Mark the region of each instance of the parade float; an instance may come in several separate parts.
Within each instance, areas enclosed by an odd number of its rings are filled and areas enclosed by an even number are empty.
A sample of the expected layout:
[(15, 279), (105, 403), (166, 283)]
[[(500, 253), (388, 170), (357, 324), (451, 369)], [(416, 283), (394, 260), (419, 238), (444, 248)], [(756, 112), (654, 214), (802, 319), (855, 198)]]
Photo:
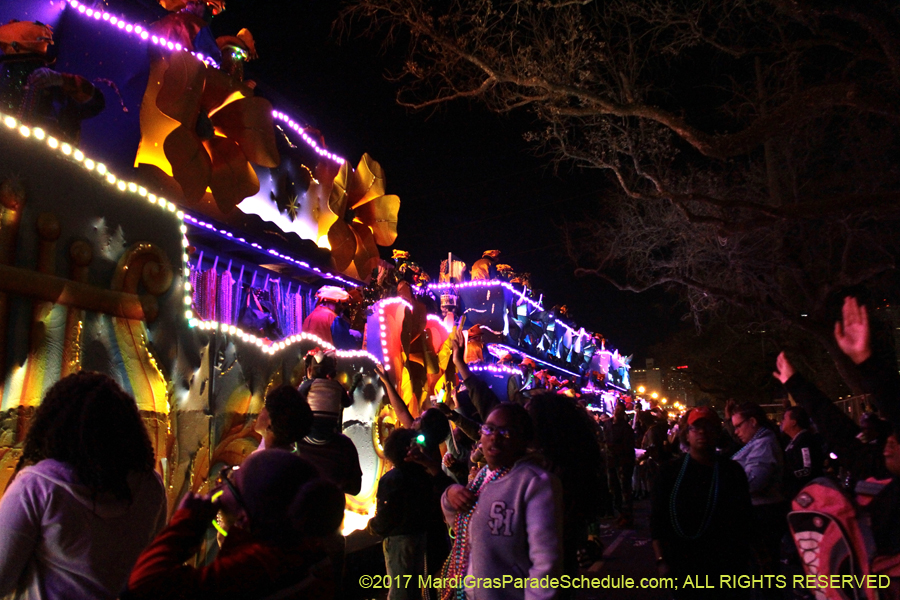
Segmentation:
[[(253, 426), (268, 388), (286, 383), (298, 386), (304, 376), (303, 357), (312, 349), (336, 351), (341, 381), (351, 392), (354, 404), (343, 412), (343, 430), (356, 444), (365, 476), (361, 493), (349, 498), (345, 531), (363, 527), (373, 510), (376, 483), (386, 467), (380, 444), (396, 421), (372, 367), (382, 363), (414, 415), (444, 398), (455, 381), (449, 343), (461, 325), (467, 336), (466, 360), (503, 400), (529, 389), (544, 388), (610, 400), (628, 391), (628, 359), (568, 319), (564, 305), (547, 309), (531, 290), (527, 274), (515, 274), (490, 250), (469, 267), (450, 254), (434, 282), (401, 250), (385, 261), (379, 248), (390, 247), (396, 239), (400, 199), (386, 193), (383, 168), (366, 154), (354, 165), (327, 147), (321, 132), (309, 125), (295, 106), (274, 106), (258, 83), (244, 79), (244, 62), (257, 57), (251, 32), (213, 38), (207, 25), (223, 2), (99, 3), (27, 0), (0, 6), (0, 389), (0, 491), (12, 475), (33, 410), (54, 381), (83, 368), (110, 374), (134, 397), (149, 430), (171, 509), (186, 491), (205, 492), (223, 466), (239, 464), (260, 442)], [(338, 301), (344, 332), (303, 326), (312, 313)]]

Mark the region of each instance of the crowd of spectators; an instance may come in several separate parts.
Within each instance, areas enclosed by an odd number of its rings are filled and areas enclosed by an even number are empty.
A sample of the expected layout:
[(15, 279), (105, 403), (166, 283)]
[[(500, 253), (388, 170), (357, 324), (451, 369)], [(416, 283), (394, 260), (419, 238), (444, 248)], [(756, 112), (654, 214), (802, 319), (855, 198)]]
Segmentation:
[[(888, 575), (891, 584), (881, 597), (897, 597), (896, 557), (900, 549), (900, 455), (897, 442), (900, 406), (900, 377), (894, 352), (886, 345), (875, 350), (867, 309), (852, 297), (846, 297), (834, 331), (835, 341), (857, 376), (870, 408), (856, 421), (817, 388), (810, 378), (798, 373), (786, 352), (778, 355), (774, 373), (787, 395), (779, 428), (757, 403), (725, 404), (724, 421), (709, 407), (692, 408), (672, 429), (671, 449), (684, 455), (663, 467), (654, 487), (651, 517), (651, 533), (661, 574), (743, 574), (794, 581), (793, 576), (844, 575), (861, 572)], [(787, 593), (774, 584), (755, 588), (706, 589), (691, 587), (674, 592), (675, 598), (740, 598), (811, 597), (825, 593), (789, 584)]]
[[(564, 598), (564, 591), (541, 587), (513, 592), (507, 587), (466, 589), (459, 585), (467, 576), (489, 580), (510, 575), (532, 579), (573, 575), (600, 557), (598, 520), (615, 516), (617, 528), (634, 528), (634, 499), (651, 496), (650, 528), (659, 574), (683, 578), (726, 574), (772, 576), (832, 570), (842, 574), (826, 544), (795, 546), (806, 532), (802, 509), (818, 501), (819, 490), (837, 490), (855, 512), (852, 529), (871, 536), (872, 549), (850, 547), (849, 554), (869, 572), (889, 573), (900, 550), (900, 446), (897, 435), (900, 381), (894, 356), (873, 349), (867, 309), (848, 297), (834, 332), (837, 345), (854, 367), (874, 409), (856, 423), (795, 369), (787, 354), (779, 354), (774, 375), (790, 396), (778, 427), (758, 404), (725, 404), (724, 419), (708, 405), (693, 408), (677, 421), (659, 409), (629, 412), (623, 402), (608, 416), (589, 412), (582, 400), (541, 390), (520, 391), (504, 402), (467, 367), (462, 333), (452, 341), (452, 360), (461, 383), (446, 400), (414, 416), (383, 369), (375, 369), (397, 421), (383, 448), (391, 467), (378, 482), (375, 514), (365, 529), (382, 542), (387, 575), (406, 584), (390, 587), (389, 600), (428, 598)], [(336, 378), (335, 356), (315, 351), (307, 357), (307, 380), (298, 388), (284, 386), (270, 390), (256, 424), (261, 446), (240, 465), (222, 468), (210, 494), (185, 494), (166, 525), (165, 495), (146, 431), (132, 399), (107, 376), (91, 373), (73, 374), (53, 386), (33, 416), (21, 460), (0, 504), (0, 594), (18, 598), (341, 598), (345, 541), (339, 533), (347, 494), (359, 493), (362, 475), (356, 448), (341, 432), (342, 412), (352, 400)], [(781, 595), (775, 588), (687, 588), (674, 591), (675, 597), (760, 598)], [(218, 531), (219, 544), (200, 561), (195, 557), (212, 524)], [(433, 587), (420, 587), (420, 576), (432, 577)]]

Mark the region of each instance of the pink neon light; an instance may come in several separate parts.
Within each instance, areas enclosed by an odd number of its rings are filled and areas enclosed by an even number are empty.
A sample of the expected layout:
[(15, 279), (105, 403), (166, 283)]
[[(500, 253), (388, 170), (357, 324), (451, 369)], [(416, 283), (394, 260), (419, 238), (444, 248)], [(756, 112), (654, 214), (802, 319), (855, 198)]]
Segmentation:
[(452, 333), (452, 328), (447, 325), (441, 318), (435, 315), (429, 314), (428, 313), (427, 318), (428, 322), (429, 321), (435, 322), (441, 325), (448, 333)]
[(386, 337), (387, 335), (387, 327), (385, 323), (386, 318), (384, 312), (385, 306), (392, 304), (403, 303), (408, 310), (412, 311), (413, 307), (409, 302), (402, 298), (398, 297), (392, 297), (376, 303), (378, 307), (378, 315), (380, 327), (379, 336), (381, 344), (385, 371), (390, 371), (390, 361)]

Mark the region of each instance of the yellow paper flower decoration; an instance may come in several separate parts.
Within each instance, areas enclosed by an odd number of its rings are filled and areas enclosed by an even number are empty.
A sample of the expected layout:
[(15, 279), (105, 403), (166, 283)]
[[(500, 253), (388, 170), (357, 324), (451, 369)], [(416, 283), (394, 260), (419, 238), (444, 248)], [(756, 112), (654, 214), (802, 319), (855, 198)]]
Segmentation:
[(355, 170), (351, 172), (347, 163), (343, 164), (334, 180), (328, 204), (330, 211), (336, 218), (328, 230), (328, 239), (335, 268), (350, 276), (367, 281), (379, 258), (377, 246), (391, 246), (397, 237), (397, 225), (400, 202), (399, 196), (385, 195), (385, 178), (381, 166), (368, 155), (364, 154)]

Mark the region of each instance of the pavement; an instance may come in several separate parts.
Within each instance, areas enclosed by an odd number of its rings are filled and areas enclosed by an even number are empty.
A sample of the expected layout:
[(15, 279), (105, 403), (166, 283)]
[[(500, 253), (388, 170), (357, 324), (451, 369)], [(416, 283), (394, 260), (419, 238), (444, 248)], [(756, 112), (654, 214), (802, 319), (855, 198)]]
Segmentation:
[[(650, 499), (636, 501), (634, 508), (635, 521), (633, 529), (620, 529), (614, 526), (614, 519), (606, 519), (601, 522), (601, 540), (604, 546), (604, 550), (602, 558), (586, 569), (581, 571), (581, 575), (590, 579), (593, 585), (602, 586), (594, 589), (583, 589), (573, 596), (578, 600), (662, 600), (672, 597), (667, 591), (647, 587), (641, 588), (641, 580), (645, 586), (659, 586), (655, 562), (655, 554), (652, 546), (649, 529)], [(627, 587), (629, 578), (634, 586), (631, 590)]]
[[(664, 600), (672, 597), (667, 591), (647, 586), (660, 586), (655, 565), (655, 555), (652, 547), (649, 530), (650, 501), (646, 499), (635, 502), (635, 520), (634, 529), (621, 529), (614, 526), (614, 519), (606, 519), (601, 522), (600, 538), (604, 546), (603, 556), (580, 574), (583, 578), (580, 582), (583, 588), (572, 595), (575, 600)], [(341, 596), (345, 598), (363, 600), (382, 600), (387, 597), (386, 591), (364, 590), (359, 588), (357, 582), (363, 574), (375, 575), (384, 573), (383, 555), (379, 545), (347, 556), (347, 586)], [(633, 587), (628, 589), (629, 579)]]

